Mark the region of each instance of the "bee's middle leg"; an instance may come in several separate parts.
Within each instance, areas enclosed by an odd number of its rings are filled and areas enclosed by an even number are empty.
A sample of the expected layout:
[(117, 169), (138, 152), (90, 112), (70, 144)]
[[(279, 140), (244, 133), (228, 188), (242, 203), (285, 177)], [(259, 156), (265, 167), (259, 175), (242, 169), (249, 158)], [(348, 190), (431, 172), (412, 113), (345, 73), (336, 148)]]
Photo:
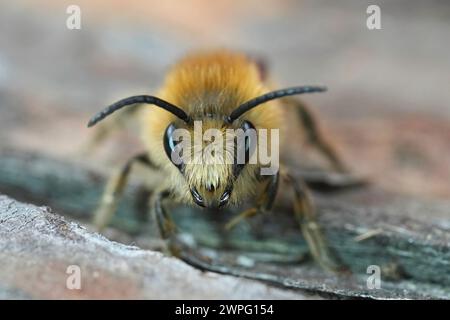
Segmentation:
[(334, 148), (324, 137), (320, 131), (316, 120), (314, 116), (307, 106), (302, 102), (298, 100), (291, 98), (286, 98), (285, 101), (296, 108), (297, 113), (299, 118), (302, 123), (310, 144), (316, 148), (330, 163), (336, 171), (342, 173), (346, 173), (350, 171), (348, 169)]
[(260, 213), (266, 212), (272, 209), (276, 195), (278, 190), (279, 180), (279, 171), (274, 175), (266, 176), (262, 176), (266, 181), (267, 179), (267, 184), (262, 192), (259, 196), (254, 207), (248, 209), (239, 214), (230, 220), (225, 226), (225, 230), (230, 230), (234, 227), (239, 223), (245, 219), (256, 215)]
[(134, 163), (139, 162), (153, 168), (154, 166), (150, 161), (147, 154), (141, 153), (129, 159), (124, 166), (121, 167), (119, 171), (114, 174), (108, 181), (100, 203), (94, 215), (93, 223), (99, 232), (107, 225), (116, 211), (119, 198), (120, 198), (127, 183), (131, 169)]
[(313, 257), (323, 269), (334, 272), (342, 271), (346, 270), (338, 260), (336, 256), (332, 253), (321, 230), (320, 226), (317, 221), (315, 208), (308, 189), (305, 183), (299, 179), (295, 179), (287, 173), (283, 173), (283, 178), (292, 186), (295, 195), (294, 204), (294, 211), (296, 219), (300, 226), (303, 235), (308, 245), (310, 251)]

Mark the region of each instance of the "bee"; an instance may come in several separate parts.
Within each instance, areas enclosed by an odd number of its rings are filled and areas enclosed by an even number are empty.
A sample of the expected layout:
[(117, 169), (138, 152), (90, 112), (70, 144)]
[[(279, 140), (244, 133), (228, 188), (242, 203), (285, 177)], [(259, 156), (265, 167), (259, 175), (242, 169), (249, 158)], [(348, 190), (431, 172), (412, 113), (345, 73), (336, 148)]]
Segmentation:
[[(285, 128), (289, 115), (284, 105), (290, 104), (295, 107), (311, 144), (323, 154), (337, 171), (346, 172), (345, 167), (330, 144), (326, 142), (318, 130), (315, 119), (305, 105), (289, 96), (326, 91), (324, 86), (299, 86), (276, 90), (271, 90), (264, 65), (245, 54), (223, 50), (190, 54), (175, 64), (167, 74), (164, 84), (156, 95), (137, 95), (120, 100), (94, 115), (88, 123), (88, 127), (94, 126), (117, 110), (134, 106), (140, 123), (140, 135), (146, 151), (130, 158), (117, 174), (109, 180), (95, 217), (95, 224), (100, 228), (105, 227), (116, 208), (118, 199), (126, 183), (133, 164), (139, 162), (150, 168), (162, 172), (165, 178), (155, 191), (152, 206), (163, 239), (173, 239), (178, 231), (165, 205), (167, 200), (177, 203), (216, 209), (237, 205), (246, 201), (252, 201), (254, 205), (231, 219), (226, 226), (229, 230), (242, 220), (272, 210), (281, 182), (285, 183), (292, 188), (294, 213), (312, 255), (319, 264), (326, 269), (336, 270), (336, 263), (329, 250), (316, 218), (316, 211), (309, 191), (304, 181), (292, 177), (282, 163), (274, 173), (267, 175), (261, 175), (261, 161), (249, 163), (250, 158), (255, 154), (254, 147), (261, 147), (264, 142), (271, 148), (280, 148), (281, 154), (286, 148), (295, 146), (296, 138), (285, 134)], [(175, 162), (173, 156), (179, 142), (174, 138), (174, 132), (180, 128), (194, 135), (195, 122), (201, 122), (203, 134), (209, 129), (216, 129), (223, 137), (230, 129), (243, 131), (280, 129), (280, 140), (273, 145), (270, 138), (263, 139), (258, 136), (246, 136), (240, 149), (245, 155), (240, 164), (236, 161), (209, 164), (183, 161), (184, 157)], [(182, 152), (192, 155), (195, 149), (202, 151), (214, 142), (194, 142)], [(236, 137), (225, 139), (232, 144)], [(231, 149), (238, 150), (236, 145)]]

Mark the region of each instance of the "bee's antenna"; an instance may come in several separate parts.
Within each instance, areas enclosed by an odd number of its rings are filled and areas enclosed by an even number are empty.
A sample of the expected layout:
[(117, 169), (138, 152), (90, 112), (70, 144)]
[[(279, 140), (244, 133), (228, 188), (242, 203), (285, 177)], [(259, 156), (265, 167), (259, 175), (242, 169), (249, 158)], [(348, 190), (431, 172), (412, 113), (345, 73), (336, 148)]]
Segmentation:
[(187, 123), (190, 122), (190, 118), (185, 111), (174, 105), (166, 101), (156, 97), (147, 95), (140, 95), (138, 96), (134, 96), (123, 99), (109, 106), (101, 111), (91, 118), (88, 124), (88, 127), (92, 127), (97, 123), (114, 112), (126, 106), (137, 104), (152, 104), (168, 111)]
[(294, 87), (282, 89), (270, 92), (257, 97), (250, 100), (242, 104), (238, 107), (231, 113), (227, 119), (228, 122), (231, 123), (237, 119), (242, 115), (253, 108), (259, 105), (268, 101), (280, 98), (287, 96), (301, 94), (305, 93), (322, 92), (327, 90), (327, 88), (322, 86), (301, 86), (299, 87)]

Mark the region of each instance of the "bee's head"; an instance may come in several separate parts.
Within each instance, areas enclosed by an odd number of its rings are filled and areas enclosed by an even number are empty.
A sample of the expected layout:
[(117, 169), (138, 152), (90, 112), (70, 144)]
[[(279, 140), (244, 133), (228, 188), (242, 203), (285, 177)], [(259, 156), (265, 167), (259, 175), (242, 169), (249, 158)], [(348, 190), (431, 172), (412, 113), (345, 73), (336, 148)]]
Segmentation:
[(233, 125), (225, 122), (223, 120), (205, 117), (202, 121), (194, 121), (193, 125), (181, 126), (171, 123), (167, 128), (164, 135), (164, 148), (168, 157), (184, 177), (187, 184), (192, 202), (200, 206), (211, 208), (219, 208), (231, 203), (239, 202), (239, 196), (233, 193), (236, 182), (247, 165), (256, 145), (256, 130), (248, 120)]
[[(140, 104), (150, 104), (166, 110), (178, 118), (175, 122), (171, 123), (164, 132), (163, 142), (165, 151), (170, 160), (184, 177), (187, 183), (190, 195), (195, 204), (205, 207), (221, 207), (231, 202), (238, 203), (244, 196), (243, 192), (252, 188), (241, 187), (252, 178), (249, 170), (244, 170), (251, 165), (246, 163), (254, 153), (252, 147), (256, 146), (256, 132), (254, 137), (244, 135), (243, 143), (236, 142), (236, 135), (227, 135), (227, 129), (239, 129), (244, 132), (254, 132), (252, 123), (243, 120), (241, 116), (252, 109), (266, 102), (288, 96), (300, 94), (325, 91), (326, 87), (312, 86), (301, 86), (272, 91), (249, 100), (236, 107), (231, 113), (222, 119), (218, 119), (220, 112), (203, 116), (200, 130), (199, 139), (195, 140), (196, 121), (183, 109), (169, 102), (154, 96), (143, 95), (126, 98), (119, 101), (102, 110), (89, 120), (88, 127), (93, 126), (114, 112), (125, 107)], [(239, 192), (235, 192), (237, 184), (241, 186)], [(210, 141), (205, 141), (204, 136)], [(242, 177), (246, 173), (246, 178)]]

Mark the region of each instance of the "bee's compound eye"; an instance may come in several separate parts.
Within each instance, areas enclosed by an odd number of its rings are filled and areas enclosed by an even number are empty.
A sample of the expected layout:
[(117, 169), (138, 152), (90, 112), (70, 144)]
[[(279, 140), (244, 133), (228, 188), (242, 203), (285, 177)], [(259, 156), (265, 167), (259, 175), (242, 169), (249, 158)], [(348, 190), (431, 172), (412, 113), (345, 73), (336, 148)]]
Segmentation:
[(200, 206), (203, 207), (205, 207), (204, 201), (203, 199), (195, 187), (194, 187), (190, 189), (191, 194), (195, 203)]
[(166, 129), (165, 131), (163, 141), (164, 139), (164, 148), (166, 153), (170, 160), (172, 157), (172, 153), (175, 147), (175, 144), (173, 138), (173, 133), (175, 129), (175, 127), (173, 123), (171, 123)]
[(164, 151), (165, 149), (166, 154), (173, 164), (181, 171), (183, 167), (182, 159), (181, 159), (180, 155), (175, 149), (178, 142), (174, 141), (173, 136), (174, 131), (177, 129), (173, 123), (171, 123), (167, 128), (165, 131), (163, 139)]
[(228, 203), (229, 200), (231, 195), (231, 188), (227, 188), (222, 195), (219, 201), (219, 207), (221, 207)]

